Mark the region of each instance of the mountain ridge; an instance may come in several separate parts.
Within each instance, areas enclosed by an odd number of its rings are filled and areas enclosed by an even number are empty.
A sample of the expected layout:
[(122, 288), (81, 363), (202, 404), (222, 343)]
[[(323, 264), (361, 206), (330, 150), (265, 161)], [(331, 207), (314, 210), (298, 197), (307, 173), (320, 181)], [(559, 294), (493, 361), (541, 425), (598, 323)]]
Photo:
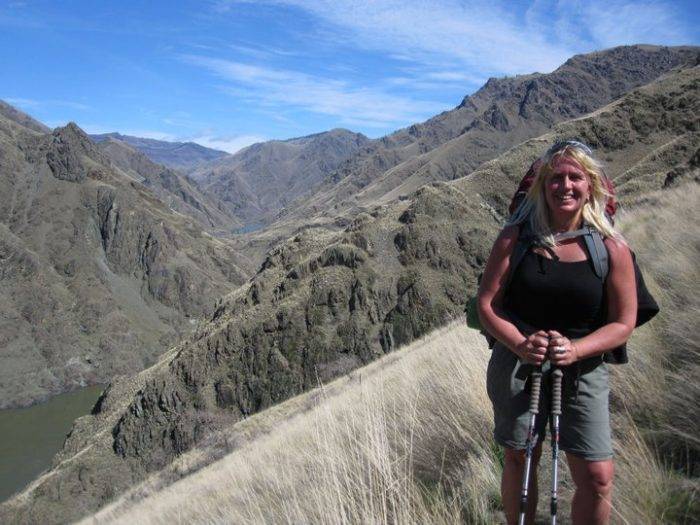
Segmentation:
[(98, 134), (89, 134), (92, 140), (99, 143), (111, 138), (121, 141), (142, 152), (152, 161), (170, 168), (180, 170), (187, 173), (203, 163), (226, 157), (229, 153), (211, 148), (192, 142), (185, 142), (169, 141), (125, 135), (117, 132)]
[(209, 163), (195, 170), (190, 174), (206, 191), (219, 195), (229, 206), (230, 211), (250, 224), (265, 224), (273, 218), (281, 207), (294, 198), (300, 198), (311, 193), (325, 175), (347, 158), (361, 150), (370, 141), (364, 135), (339, 128), (328, 131), (282, 141), (269, 141), (248, 146), (235, 155)]

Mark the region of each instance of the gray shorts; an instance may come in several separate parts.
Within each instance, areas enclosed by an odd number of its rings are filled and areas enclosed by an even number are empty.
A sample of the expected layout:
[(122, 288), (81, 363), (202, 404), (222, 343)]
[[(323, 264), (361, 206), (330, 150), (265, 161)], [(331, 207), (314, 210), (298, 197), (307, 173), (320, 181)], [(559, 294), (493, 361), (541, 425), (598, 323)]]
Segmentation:
[[(590, 461), (609, 460), (613, 456), (608, 403), (609, 399), (608, 368), (599, 355), (564, 368), (562, 410), (560, 418), (560, 449)], [(516, 355), (498, 342), (494, 347), (487, 371), (487, 391), (493, 406), (495, 423), (494, 438), (500, 445), (517, 450), (525, 448), (529, 423), (529, 376), (534, 366), (519, 362)], [(551, 370), (547, 361), (543, 367), (542, 392), (536, 432), (541, 442), (545, 437), (546, 426), (550, 416), (551, 384)]]

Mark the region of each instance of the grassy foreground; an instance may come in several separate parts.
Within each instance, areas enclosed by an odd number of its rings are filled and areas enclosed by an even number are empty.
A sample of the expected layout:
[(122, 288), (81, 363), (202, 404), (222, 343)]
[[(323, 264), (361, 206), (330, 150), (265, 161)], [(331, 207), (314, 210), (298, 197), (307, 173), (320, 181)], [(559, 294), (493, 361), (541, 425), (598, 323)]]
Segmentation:
[[(158, 491), (152, 478), (142, 485), (137, 496), (123, 497), (84, 522), (91, 523), (491, 523), (501, 521), (499, 487), (502, 455), (492, 438), (492, 416), (484, 381), (489, 352), (479, 334), (456, 322), (415, 343), (314, 392), (305, 394), (308, 410), (288, 410), (292, 415), (284, 417), (285, 406), (299, 406), (295, 399), (275, 407), (280, 416), (273, 427), (225, 457)], [(700, 229), (692, 223), (700, 192), (695, 184), (649, 197), (650, 204), (622, 217), (623, 231), (638, 254), (649, 285), (664, 310), (657, 319), (636, 332), (630, 344), (631, 364), (612, 369), (612, 405), (617, 467), (613, 519), (620, 523), (690, 523), (700, 515), (699, 451), (700, 359), (694, 331), (700, 310), (697, 294)], [(544, 519), (547, 507), (549, 465), (546, 446), (541, 467), (540, 510)], [(562, 483), (562, 522), (566, 522), (572, 486), (565, 467)], [(261, 413), (242, 423), (252, 425)]]

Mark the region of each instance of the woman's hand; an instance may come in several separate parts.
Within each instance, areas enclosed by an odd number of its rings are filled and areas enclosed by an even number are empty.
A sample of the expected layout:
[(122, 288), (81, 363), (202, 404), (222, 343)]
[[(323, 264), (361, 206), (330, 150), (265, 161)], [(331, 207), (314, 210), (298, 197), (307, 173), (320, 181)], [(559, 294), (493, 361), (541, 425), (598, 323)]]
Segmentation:
[(541, 366), (546, 359), (549, 340), (547, 332), (541, 330), (528, 336), (520, 343), (515, 347), (514, 352), (523, 360), (530, 364)]
[(578, 352), (571, 340), (563, 336), (558, 332), (554, 330), (548, 331), (549, 341), (547, 353), (552, 365), (557, 366), (567, 366), (577, 361), (578, 359)]

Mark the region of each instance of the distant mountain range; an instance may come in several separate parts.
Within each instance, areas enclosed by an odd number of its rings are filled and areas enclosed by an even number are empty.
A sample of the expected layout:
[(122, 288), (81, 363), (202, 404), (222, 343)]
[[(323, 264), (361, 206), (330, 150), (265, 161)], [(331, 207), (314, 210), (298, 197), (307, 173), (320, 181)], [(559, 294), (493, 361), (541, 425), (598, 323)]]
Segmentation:
[(97, 147), (118, 167), (124, 172), (150, 189), (165, 203), (174, 210), (197, 219), (203, 228), (212, 231), (232, 231), (240, 228), (244, 225), (239, 218), (231, 214), (228, 207), (221, 201), (215, 193), (205, 193), (198, 187), (196, 183), (179, 172), (152, 161), (146, 154), (125, 142), (115, 137), (109, 137), (98, 142)]
[(252, 145), (231, 156), (201, 166), (191, 172), (191, 177), (198, 181), (208, 192), (219, 196), (229, 207), (231, 212), (249, 224), (267, 224), (273, 222), (280, 210), (295, 200), (311, 195), (330, 173), (350, 158), (362, 153), (372, 141), (361, 134), (342, 129), (335, 129), (323, 133), (282, 141), (270, 141)]
[[(574, 57), (553, 73), (492, 80), (455, 109), (376, 141), (340, 130), (292, 141), (257, 145), (221, 161), (221, 169), (199, 168), (196, 175), (204, 187), (226, 191), (226, 179), (249, 191), (254, 205), (234, 208), (246, 220), (271, 221), (261, 230), (231, 239), (214, 239), (202, 233), (197, 223), (164, 206), (156, 194), (118, 166), (127, 162), (110, 159), (73, 125), (45, 135), (0, 118), (1, 143), (10, 145), (0, 170), (4, 194), (13, 196), (0, 211), (5, 235), (3, 258), (14, 261), (2, 284), (15, 287), (9, 297), (30, 297), (23, 304), (6, 306), (27, 330), (55, 317), (59, 299), (37, 303), (56, 273), (66, 288), (79, 261), (90, 261), (84, 279), (97, 285), (118, 277), (143, 300), (160, 302), (177, 311), (210, 314), (194, 333), (162, 356), (158, 364), (135, 375), (113, 381), (88, 417), (79, 418), (52, 468), (21, 495), (0, 506), (0, 522), (67, 522), (86, 514), (231, 423), (347, 372), (423, 335), (461, 314), (468, 295), (473, 293), (494, 236), (503, 223), (509, 199), (525, 169), (555, 139), (578, 137), (592, 146), (615, 181), (623, 206), (642, 201), (650, 191), (700, 182), (700, 84), (699, 49), (632, 46)], [(275, 207), (283, 203), (284, 191), (264, 195), (274, 181), (299, 197), (287, 203), (279, 219), (271, 218)], [(262, 261), (247, 281), (241, 277), (241, 257)], [(105, 294), (100, 304), (126, 304), (121, 296)], [(40, 185), (48, 185), (52, 199), (35, 199)], [(324, 141), (332, 153), (326, 164), (319, 163)], [(88, 302), (56, 288), (78, 306)], [(294, 186), (306, 173), (310, 176), (302, 189)], [(17, 368), (31, 382), (35, 378), (26, 368)], [(19, 348), (8, 362), (21, 362)], [(227, 205), (232, 207), (238, 198), (232, 191)]]
[(94, 142), (99, 143), (109, 139), (115, 139), (127, 144), (142, 152), (154, 162), (171, 168), (180, 170), (186, 173), (206, 162), (214, 161), (229, 156), (226, 152), (205, 147), (192, 142), (174, 142), (124, 135), (115, 132), (103, 134), (91, 134), (90, 137)]

